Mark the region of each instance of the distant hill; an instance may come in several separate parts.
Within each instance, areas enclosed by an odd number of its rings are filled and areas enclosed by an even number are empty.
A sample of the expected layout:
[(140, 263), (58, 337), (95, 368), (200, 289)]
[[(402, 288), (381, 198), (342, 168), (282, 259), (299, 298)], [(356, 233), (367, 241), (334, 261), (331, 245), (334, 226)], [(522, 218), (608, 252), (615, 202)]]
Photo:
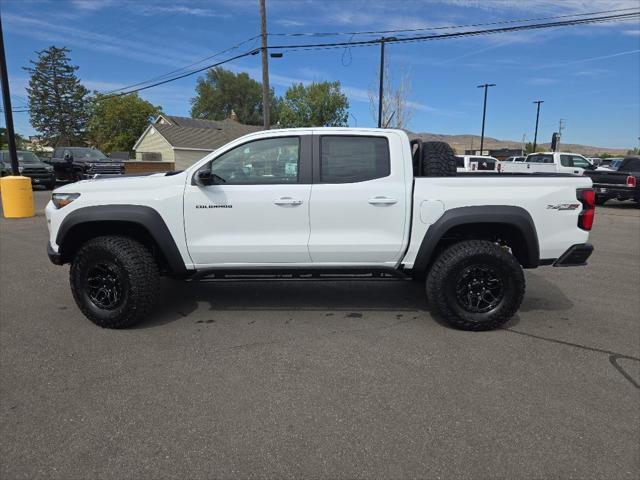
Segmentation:
[[(449, 135), (426, 133), (421, 133), (407, 132), (411, 138), (419, 138), (424, 141), (442, 141), (447, 143), (452, 146), (457, 153), (464, 153), (465, 150), (471, 149), (475, 149), (479, 150), (480, 144), (480, 136), (474, 135)], [(587, 156), (597, 156), (605, 153), (616, 156), (623, 156), (627, 154), (628, 149), (620, 149), (574, 144), (561, 143), (560, 150), (574, 153), (578, 153)], [(484, 150), (507, 148), (512, 149), (519, 149), (523, 146), (521, 142), (508, 140), (500, 140), (489, 137), (485, 137), (484, 142)], [(538, 149), (550, 150), (550, 143), (538, 144)]]

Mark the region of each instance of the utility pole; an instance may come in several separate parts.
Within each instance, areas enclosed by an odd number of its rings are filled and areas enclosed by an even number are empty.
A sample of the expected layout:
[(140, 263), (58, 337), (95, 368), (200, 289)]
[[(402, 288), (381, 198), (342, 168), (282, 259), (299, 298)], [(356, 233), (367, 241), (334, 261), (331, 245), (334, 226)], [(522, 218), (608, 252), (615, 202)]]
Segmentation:
[(265, 0), (259, 0), (261, 23), (262, 67), (263, 104), (263, 111), (264, 129), (266, 130), (270, 128), (270, 92), (269, 83), (268, 62), (267, 39), (266, 13)]
[(385, 42), (385, 37), (382, 37), (380, 43), (380, 60), (379, 83), (379, 94), (378, 117), (378, 128), (381, 128), (383, 120), (382, 118), (383, 110), (384, 76), (384, 64)]
[(524, 155), (525, 150), (526, 134), (527, 133), (523, 133), (521, 147), (521, 155)]
[(559, 151), (559, 148), (562, 137), (563, 130), (566, 128), (566, 120), (561, 118), (559, 121), (558, 137), (557, 142), (557, 148)]
[(484, 84), (477, 87), (478, 88), (484, 88), (484, 101), (483, 112), (482, 127), (481, 138), (480, 151), (480, 155), (483, 155), (484, 138), (485, 126), (486, 113), (487, 99), (487, 92), (489, 87), (497, 86), (495, 84)]
[(1, 19), (0, 20), (0, 78), (2, 86), (2, 92), (3, 104), (8, 142), (8, 148), (12, 171), (12, 176), (18, 176), (20, 175), (16, 149), (15, 136), (10, 95), (10, 91), (8, 78), (8, 74), (6, 62), (4, 42)]
[(383, 122), (383, 117), (382, 119), (383, 111), (384, 83), (385, 51), (385, 41), (394, 41), (398, 39), (395, 37), (381, 37), (380, 42), (381, 47), (380, 56), (379, 86), (379, 94), (378, 117), (378, 128), (382, 128)]
[(545, 102), (543, 101), (540, 100), (532, 102), (536, 104), (537, 104), (537, 108), (536, 121), (534, 138), (533, 147), (533, 153), (537, 152), (536, 151), (537, 143), (537, 138), (539, 121), (540, 105)]

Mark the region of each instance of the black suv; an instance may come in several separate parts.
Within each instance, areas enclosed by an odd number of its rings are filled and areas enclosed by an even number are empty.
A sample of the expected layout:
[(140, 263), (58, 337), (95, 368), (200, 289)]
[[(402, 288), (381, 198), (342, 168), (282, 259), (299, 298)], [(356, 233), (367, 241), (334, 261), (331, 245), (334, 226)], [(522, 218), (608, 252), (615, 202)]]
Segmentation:
[(124, 162), (117, 160), (112, 160), (100, 151), (96, 149), (84, 147), (57, 147), (52, 157), (49, 162), (54, 168), (57, 179), (68, 181), (76, 181), (84, 179), (93, 178), (97, 175), (105, 174), (114, 175), (124, 174)]
[[(42, 185), (49, 189), (55, 188), (55, 177), (53, 168), (42, 161), (33, 152), (27, 151), (17, 151), (17, 153), (20, 175), (30, 177), (33, 185)], [(7, 149), (0, 152), (0, 176), (6, 176), (12, 174), (11, 160)]]

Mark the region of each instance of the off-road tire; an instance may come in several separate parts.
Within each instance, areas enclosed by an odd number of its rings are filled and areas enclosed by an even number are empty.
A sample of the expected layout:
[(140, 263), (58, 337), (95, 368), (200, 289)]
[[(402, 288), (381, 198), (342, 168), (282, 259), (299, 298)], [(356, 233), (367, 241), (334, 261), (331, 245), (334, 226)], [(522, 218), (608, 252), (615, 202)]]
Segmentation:
[[(129, 237), (115, 235), (96, 237), (86, 242), (78, 251), (72, 261), (70, 272), (70, 282), (74, 300), (84, 315), (94, 323), (104, 328), (125, 328), (135, 325), (147, 317), (157, 300), (159, 277), (158, 266), (150, 251), (141, 243)], [(99, 306), (90, 298), (89, 287), (87, 279), (93, 268), (107, 263), (114, 271), (120, 282), (121, 300), (115, 307), (107, 309)]]
[[(519, 309), (524, 295), (525, 287), (525, 280), (522, 268), (516, 258), (506, 249), (490, 241), (472, 240), (454, 244), (443, 251), (433, 264), (427, 278), (426, 290), (429, 301), (435, 312), (450, 325), (459, 329), (476, 331), (496, 329), (506, 323)], [(496, 272), (501, 281), (502, 289), (502, 298), (494, 307), (485, 312), (475, 312), (467, 309), (460, 303), (458, 290), (466, 270), (479, 266), (486, 266)]]
[(421, 143), (421, 172), (423, 176), (432, 177), (454, 176), (457, 172), (456, 165), (456, 157), (452, 148), (445, 142), (431, 141)]

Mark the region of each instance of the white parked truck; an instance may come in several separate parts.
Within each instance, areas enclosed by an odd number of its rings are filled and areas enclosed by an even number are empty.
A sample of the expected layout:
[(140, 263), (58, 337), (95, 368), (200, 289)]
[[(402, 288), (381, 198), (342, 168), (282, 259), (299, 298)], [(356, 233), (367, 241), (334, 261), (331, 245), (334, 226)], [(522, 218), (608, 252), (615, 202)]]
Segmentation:
[(506, 172), (535, 173), (566, 173), (576, 175), (582, 175), (585, 169), (591, 170), (595, 167), (583, 156), (578, 154), (562, 152), (545, 152), (528, 154), (524, 162), (507, 162), (503, 163), (501, 171)]
[(501, 163), (495, 158), (490, 156), (472, 155), (456, 155), (456, 162), (457, 172), (472, 172), (501, 171)]
[(374, 277), (426, 280), (426, 291), (433, 311), (457, 328), (476, 330), (494, 329), (509, 320), (520, 307), (525, 288), (524, 267), (584, 265), (593, 249), (587, 242), (594, 216), (594, 196), (589, 177), (484, 173), (456, 174), (455, 155), (446, 143), (412, 141), (401, 130), (342, 128), (307, 128), (261, 131), (239, 138), (211, 153), (184, 171), (149, 175), (87, 180), (57, 188), (45, 210), (49, 231), (48, 254), (53, 264), (70, 264), (70, 285), (77, 305), (88, 318), (102, 327), (117, 328), (131, 326), (151, 314), (157, 294), (161, 274), (192, 280), (233, 275), (277, 275), (281, 276), (369, 274)]

